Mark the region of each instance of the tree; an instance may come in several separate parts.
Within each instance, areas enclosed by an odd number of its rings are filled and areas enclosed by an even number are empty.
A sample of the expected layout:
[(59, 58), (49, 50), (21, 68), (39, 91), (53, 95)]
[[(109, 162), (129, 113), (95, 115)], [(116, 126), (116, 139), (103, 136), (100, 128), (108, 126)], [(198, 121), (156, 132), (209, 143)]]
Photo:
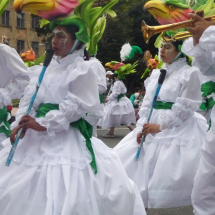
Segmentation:
[[(141, 23), (143, 19), (149, 25), (158, 25), (157, 21), (148, 13), (144, 13), (143, 9), (144, 1), (142, 2), (134, 0), (127, 0), (129, 1), (121, 0), (118, 4), (114, 6), (113, 10), (117, 13), (117, 17), (113, 18), (107, 17), (107, 25), (103, 36), (99, 43), (99, 48), (97, 58), (104, 64), (113, 60), (120, 61), (120, 52), (122, 45), (128, 42), (132, 45), (139, 46), (143, 51), (149, 50), (153, 55), (157, 54), (157, 50), (154, 46), (156, 36), (152, 37), (147, 45), (144, 41), (141, 29)], [(129, 62), (133, 63), (138, 60), (138, 67), (136, 67), (137, 73), (127, 76), (128, 87), (128, 94), (131, 94), (134, 88), (141, 85), (142, 81), (140, 78), (145, 70), (146, 66), (142, 59), (143, 56), (137, 56)]]

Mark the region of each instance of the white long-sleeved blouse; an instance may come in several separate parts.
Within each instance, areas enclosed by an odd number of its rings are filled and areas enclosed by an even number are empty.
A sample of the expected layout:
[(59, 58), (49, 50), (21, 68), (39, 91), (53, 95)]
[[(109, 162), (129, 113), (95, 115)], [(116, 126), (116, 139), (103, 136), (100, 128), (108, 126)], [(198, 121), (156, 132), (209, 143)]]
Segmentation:
[[(50, 110), (44, 117), (36, 118), (36, 121), (42, 126), (47, 128), (47, 132), (38, 132), (32, 129), (28, 129), (24, 138), (19, 141), (14, 158), (15, 161), (24, 163), (28, 165), (41, 165), (48, 164), (53, 165), (58, 164), (69, 164), (82, 169), (86, 164), (91, 162), (92, 158), (86, 146), (86, 140), (77, 129), (70, 126), (70, 123), (76, 121), (85, 116), (87, 112), (92, 112), (99, 104), (99, 97), (97, 83), (95, 75), (93, 71), (82, 57), (85, 50), (81, 49), (62, 59), (58, 59), (57, 62), (51, 62), (45, 74), (30, 114), (33, 117), (35, 117), (40, 105), (44, 103), (59, 104), (59, 110)], [(30, 101), (31, 97), (35, 90), (35, 88), (41, 68), (37, 67), (38, 71), (34, 72), (36, 76), (32, 78), (24, 93), (24, 97), (21, 99), (19, 109), (16, 113), (16, 120), (11, 126), (12, 129), (17, 126), (21, 118), (25, 113)], [(8, 152), (11, 147), (10, 140), (8, 139), (3, 142), (4, 147)]]
[(124, 84), (121, 80), (117, 80), (114, 84), (112, 88), (111, 87), (112, 92), (111, 94), (108, 98), (109, 102), (110, 101), (116, 100), (119, 95), (122, 94), (126, 94), (127, 90)]
[(3, 44), (0, 44), (0, 77), (1, 75), (0, 82), (0, 108), (1, 108), (10, 104), (12, 99), (17, 99), (21, 98), (23, 92), (29, 81), (29, 77), (27, 72), (27, 68), (18, 54), (15, 49)]
[[(174, 103), (171, 109), (163, 110), (153, 110), (152, 117), (150, 122), (156, 124), (160, 125), (160, 130), (166, 129), (170, 129), (174, 127), (180, 126), (186, 119), (193, 116), (194, 112), (198, 110), (202, 100), (200, 89), (200, 82), (197, 68), (188, 66), (186, 62), (186, 58), (181, 58), (169, 65), (165, 65), (165, 69), (167, 70), (166, 76), (158, 96), (157, 101), (168, 102)], [(151, 105), (154, 97), (155, 91), (157, 87), (160, 70), (156, 69), (152, 73), (145, 97), (144, 98), (141, 108), (139, 112), (140, 118), (137, 123), (137, 132), (141, 132), (144, 124), (147, 123), (148, 116), (151, 109)]]
[(215, 26), (209, 26), (211, 27), (207, 28), (200, 38), (199, 42), (200, 43), (195, 46), (193, 44), (193, 38), (186, 39), (184, 43), (183, 42), (182, 50), (186, 55), (195, 57), (195, 62), (197, 66), (204, 75), (209, 76), (214, 75), (215, 73), (215, 66), (214, 62), (215, 58)]

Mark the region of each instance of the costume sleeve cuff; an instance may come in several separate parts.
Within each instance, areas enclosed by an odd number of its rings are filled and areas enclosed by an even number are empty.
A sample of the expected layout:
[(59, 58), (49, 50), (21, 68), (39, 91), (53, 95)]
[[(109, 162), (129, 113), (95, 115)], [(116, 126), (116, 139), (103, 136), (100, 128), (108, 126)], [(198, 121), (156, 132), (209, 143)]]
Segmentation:
[(202, 55), (206, 50), (201, 47), (200, 44), (197, 44), (195, 47), (193, 44), (193, 38), (190, 38), (186, 40), (185, 41), (182, 46), (182, 52), (189, 56), (195, 57), (195, 58), (197, 57), (201, 57)]
[(203, 49), (207, 50), (208, 51), (212, 51), (212, 53), (215, 49), (215, 26), (211, 26), (207, 28), (203, 33), (200, 39), (199, 43)]

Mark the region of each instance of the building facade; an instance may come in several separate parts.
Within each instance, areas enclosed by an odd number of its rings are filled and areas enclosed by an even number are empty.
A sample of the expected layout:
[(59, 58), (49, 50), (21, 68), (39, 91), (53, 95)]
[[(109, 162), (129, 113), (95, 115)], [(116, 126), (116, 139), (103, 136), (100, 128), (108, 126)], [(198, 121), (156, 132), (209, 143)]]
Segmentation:
[(31, 13), (25, 12), (24, 12), (18, 16), (13, 7), (13, 2), (11, 1), (3, 13), (0, 18), (0, 36), (1, 38), (4, 34), (8, 39), (9, 37), (9, 46), (13, 47), (20, 54), (28, 49), (28, 42), (30, 46), (31, 46), (35, 53), (37, 58), (38, 57), (40, 56), (44, 53), (45, 49), (45, 44), (43, 44), (42, 40), (43, 38), (37, 36), (35, 29), (38, 24), (38, 17), (30, 14)]

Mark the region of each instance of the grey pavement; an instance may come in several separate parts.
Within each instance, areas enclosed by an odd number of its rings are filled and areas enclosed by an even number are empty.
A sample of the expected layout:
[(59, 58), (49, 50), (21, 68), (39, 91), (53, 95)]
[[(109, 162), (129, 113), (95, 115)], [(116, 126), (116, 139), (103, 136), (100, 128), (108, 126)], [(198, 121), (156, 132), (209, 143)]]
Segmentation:
[[(115, 131), (115, 137), (113, 138), (104, 138), (103, 135), (109, 132), (107, 131), (109, 130), (98, 129), (98, 138), (102, 140), (106, 145), (112, 148), (118, 144), (123, 137), (125, 137), (130, 131), (129, 129), (123, 126), (119, 128), (116, 128)], [(164, 209), (148, 209), (147, 214), (148, 215), (193, 215), (192, 208), (192, 206), (187, 206), (185, 207), (176, 208)]]

